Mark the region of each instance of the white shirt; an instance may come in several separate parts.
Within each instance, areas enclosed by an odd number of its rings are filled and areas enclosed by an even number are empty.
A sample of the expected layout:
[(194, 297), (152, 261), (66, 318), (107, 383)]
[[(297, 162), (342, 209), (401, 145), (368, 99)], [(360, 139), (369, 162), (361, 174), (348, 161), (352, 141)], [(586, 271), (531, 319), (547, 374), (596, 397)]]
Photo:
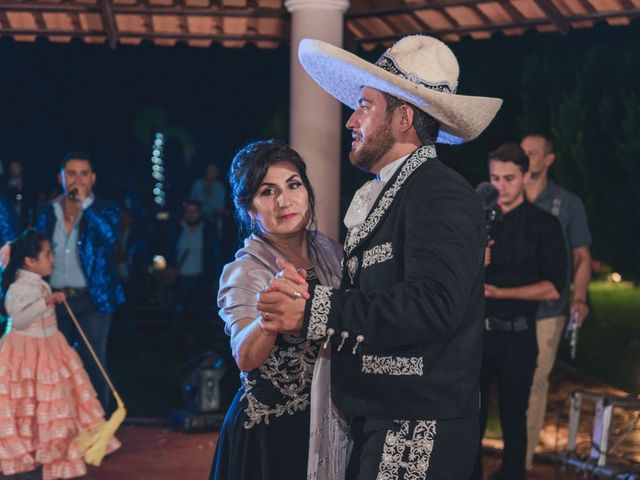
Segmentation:
[(365, 183), (361, 188), (357, 190), (345, 215), (344, 219), (344, 223), (347, 228), (351, 229), (363, 223), (384, 187), (409, 156), (409, 154), (394, 161), (382, 168), (379, 174), (373, 179)]
[(46, 297), (51, 294), (51, 288), (38, 274), (24, 269), (19, 269), (16, 274), (16, 278), (9, 288), (5, 300), (5, 307), (11, 319), (12, 327), (16, 330), (23, 330), (28, 328), (37, 320), (44, 318), (55, 317), (54, 307), (46, 305)]

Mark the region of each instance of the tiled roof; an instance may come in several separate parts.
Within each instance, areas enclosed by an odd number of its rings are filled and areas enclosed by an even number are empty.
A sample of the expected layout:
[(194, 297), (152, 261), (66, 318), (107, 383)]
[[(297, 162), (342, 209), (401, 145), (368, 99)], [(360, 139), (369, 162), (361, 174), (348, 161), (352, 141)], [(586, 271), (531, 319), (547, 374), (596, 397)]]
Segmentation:
[[(137, 44), (146, 39), (160, 45), (170, 46), (180, 41), (193, 46), (207, 47), (212, 43), (219, 43), (226, 47), (241, 47), (249, 43), (262, 48), (272, 48), (289, 41), (290, 17), (281, 0), (0, 0), (0, 36), (10, 36), (19, 41), (32, 41), (41, 36), (55, 42), (66, 42), (77, 37), (89, 43)], [(502, 32), (507, 35), (519, 35), (530, 29), (546, 32), (567, 32), (571, 29), (591, 27), (597, 21), (605, 21), (611, 25), (625, 25), (640, 15), (640, 0), (353, 0), (345, 16), (346, 45), (372, 48), (379, 44), (389, 44), (406, 34), (424, 33), (440, 37), (446, 41), (456, 41), (466, 34), (477, 39), (489, 39), (494, 32)]]

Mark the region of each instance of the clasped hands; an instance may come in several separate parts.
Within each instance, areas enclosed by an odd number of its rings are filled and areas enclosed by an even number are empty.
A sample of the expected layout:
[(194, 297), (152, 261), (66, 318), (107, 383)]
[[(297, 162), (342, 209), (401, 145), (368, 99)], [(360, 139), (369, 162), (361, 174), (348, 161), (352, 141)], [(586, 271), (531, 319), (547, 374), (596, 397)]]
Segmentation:
[(273, 280), (257, 296), (257, 308), (261, 315), (260, 326), (267, 332), (297, 333), (302, 330), (304, 313), (306, 302), (310, 297), (306, 280), (306, 273), (303, 269), (297, 270), (294, 265), (281, 259), (277, 259), (277, 265), (281, 269)]

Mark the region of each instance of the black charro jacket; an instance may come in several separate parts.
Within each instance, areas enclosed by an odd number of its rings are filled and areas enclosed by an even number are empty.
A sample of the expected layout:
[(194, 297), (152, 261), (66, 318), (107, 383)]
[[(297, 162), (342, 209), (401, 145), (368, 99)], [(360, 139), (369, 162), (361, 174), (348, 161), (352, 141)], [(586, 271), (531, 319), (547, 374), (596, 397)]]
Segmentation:
[(306, 305), (304, 331), (309, 338), (324, 338), (332, 348), (332, 397), (337, 406), (347, 414), (392, 419), (447, 419), (476, 416), (479, 409), (478, 381), (481, 359), (484, 307), (484, 274), (483, 259), (485, 240), (484, 218), (479, 198), (466, 180), (437, 159), (434, 145), (419, 148), (409, 156), (386, 185), (364, 223), (348, 232), (344, 248), (343, 278), (340, 290), (316, 285)]

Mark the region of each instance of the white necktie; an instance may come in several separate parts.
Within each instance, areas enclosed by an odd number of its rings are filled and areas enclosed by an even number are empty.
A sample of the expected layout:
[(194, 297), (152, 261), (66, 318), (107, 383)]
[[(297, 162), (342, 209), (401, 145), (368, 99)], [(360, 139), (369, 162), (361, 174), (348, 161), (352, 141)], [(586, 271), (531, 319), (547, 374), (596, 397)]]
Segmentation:
[(366, 218), (380, 193), (385, 186), (385, 182), (374, 179), (367, 182), (357, 190), (345, 215), (344, 220), (345, 226), (350, 229), (362, 224)]

